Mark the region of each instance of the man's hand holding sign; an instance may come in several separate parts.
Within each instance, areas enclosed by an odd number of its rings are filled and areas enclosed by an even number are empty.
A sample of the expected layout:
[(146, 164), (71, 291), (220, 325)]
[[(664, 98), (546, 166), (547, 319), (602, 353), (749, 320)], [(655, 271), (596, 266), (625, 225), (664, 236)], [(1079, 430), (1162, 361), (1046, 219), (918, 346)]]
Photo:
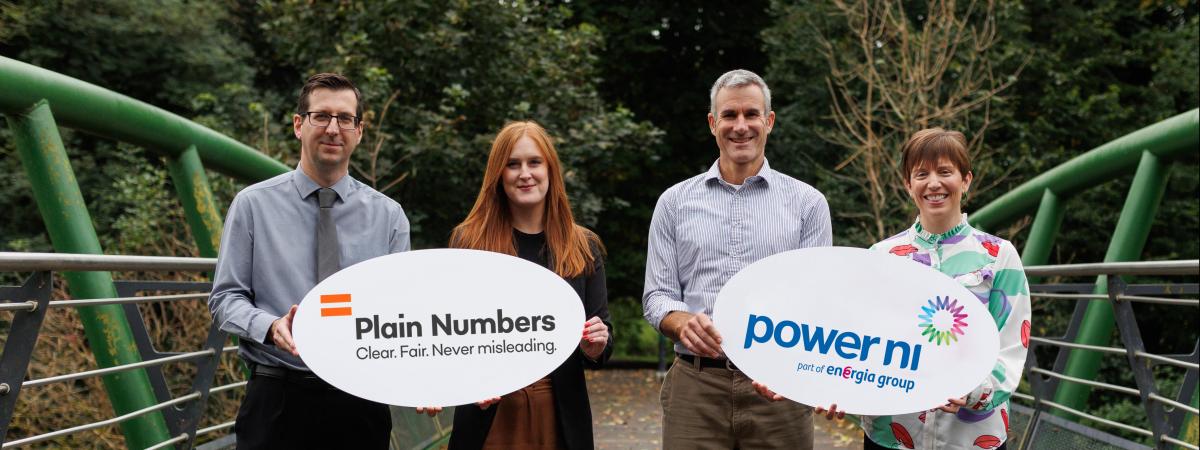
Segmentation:
[(277, 348), (290, 353), (295, 356), (300, 356), (295, 346), (292, 335), (292, 325), (298, 306), (293, 304), (287, 314), (272, 322), (270, 333), (271, 341)]
[(701, 356), (716, 358), (722, 355), (721, 346), (722, 340), (720, 332), (708, 316), (702, 313), (693, 314), (681, 311), (675, 311), (664, 317), (661, 327), (664, 333), (668, 338), (681, 343), (689, 350), (695, 354)]

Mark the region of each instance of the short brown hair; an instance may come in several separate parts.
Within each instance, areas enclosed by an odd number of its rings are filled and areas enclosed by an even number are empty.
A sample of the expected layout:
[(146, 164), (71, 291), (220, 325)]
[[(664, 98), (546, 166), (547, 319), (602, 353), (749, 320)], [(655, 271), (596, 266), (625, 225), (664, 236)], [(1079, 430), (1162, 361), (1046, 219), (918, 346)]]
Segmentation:
[(944, 158), (952, 162), (964, 177), (971, 172), (971, 164), (965, 137), (961, 132), (947, 130), (940, 128), (930, 128), (915, 132), (902, 147), (902, 167), (904, 180), (909, 180), (913, 171), (917, 168), (936, 164)]
[(336, 73), (319, 73), (309, 77), (301, 89), (297, 104), (297, 114), (303, 115), (308, 112), (309, 102), (309, 96), (311, 92), (317, 89), (328, 89), (336, 91), (341, 90), (351, 90), (355, 94), (356, 100), (356, 116), (362, 118), (363, 104), (360, 92), (354, 84), (354, 83), (344, 76)]

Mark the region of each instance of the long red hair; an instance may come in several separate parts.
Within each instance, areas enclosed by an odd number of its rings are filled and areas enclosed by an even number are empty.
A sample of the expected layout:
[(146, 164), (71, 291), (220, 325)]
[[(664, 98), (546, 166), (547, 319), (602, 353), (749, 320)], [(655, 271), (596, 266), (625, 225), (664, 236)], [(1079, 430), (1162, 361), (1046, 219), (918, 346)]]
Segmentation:
[(594, 270), (595, 256), (591, 248), (602, 250), (599, 238), (589, 230), (575, 223), (563, 180), (561, 164), (551, 138), (542, 126), (530, 120), (506, 123), (493, 141), (479, 194), (469, 214), (451, 233), (450, 247), (483, 250), (516, 255), (509, 200), (502, 185), (502, 175), (515, 144), (523, 137), (528, 137), (538, 146), (544, 156), (548, 177), (548, 190), (544, 199), (545, 204), (543, 226), (551, 269), (561, 277), (570, 278), (590, 273)]

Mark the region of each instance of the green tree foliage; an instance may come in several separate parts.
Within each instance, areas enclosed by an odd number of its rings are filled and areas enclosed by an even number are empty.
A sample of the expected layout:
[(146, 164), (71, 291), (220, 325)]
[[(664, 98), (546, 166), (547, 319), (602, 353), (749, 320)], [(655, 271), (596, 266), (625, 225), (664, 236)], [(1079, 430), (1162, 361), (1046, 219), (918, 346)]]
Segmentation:
[(640, 289), (640, 269), (644, 232), (628, 232), (644, 228), (646, 193), (638, 182), (650, 178), (661, 157), (661, 132), (648, 122), (638, 121), (628, 109), (607, 107), (597, 93), (599, 81), (597, 51), (602, 47), (602, 35), (589, 24), (567, 25), (571, 12), (566, 7), (523, 2), (458, 2), (440, 3), (364, 2), (315, 9), (305, 2), (267, 2), (258, 13), (270, 56), (298, 67), (292, 90), (306, 74), (321, 70), (339, 70), (362, 83), (370, 126), (363, 145), (355, 156), (353, 174), (401, 201), (413, 222), (415, 247), (444, 247), (451, 228), (465, 217), (477, 194), (491, 139), (504, 122), (531, 118), (543, 124), (556, 138), (577, 220), (597, 230), (610, 249), (609, 287), (618, 295), (631, 295)]
[[(1135, 7), (1127, 2), (1107, 1), (1086, 5), (1061, 4), (1056, 2), (1028, 2), (1019, 14), (1025, 25), (1006, 39), (1015, 49), (1033, 56), (1014, 90), (1019, 93), (1010, 104), (1012, 119), (989, 139), (1008, 141), (1035, 156), (1030, 162), (1030, 174), (1047, 170), (1078, 154), (1140, 128), (1200, 105), (1197, 49), (1197, 2), (1143, 2)], [(1151, 259), (1195, 258), (1200, 248), (1198, 218), (1195, 213), (1197, 164), (1194, 157), (1175, 162), (1168, 193), (1159, 211), (1158, 227), (1152, 232), (1144, 255)], [(1102, 261), (1108, 240), (1094, 238), (1111, 234), (1131, 177), (1131, 175), (1071, 200), (1063, 230), (1094, 230), (1090, 233), (1064, 233), (1058, 238), (1055, 259), (1060, 262)], [(1112, 205), (1101, 209), (1088, 205)]]
[[(869, 245), (907, 226), (915, 213), (904, 187), (897, 149), (917, 130), (936, 126), (963, 131), (968, 135), (968, 151), (972, 156), (976, 195), (1009, 174), (992, 163), (997, 151), (984, 137), (992, 123), (991, 104), (1005, 100), (1000, 96), (1015, 81), (1019, 68), (1007, 73), (994, 68), (1005, 64), (1010, 56), (997, 52), (996, 9), (990, 3), (959, 6), (954, 2), (931, 2), (927, 5), (885, 0), (836, 2), (818, 8), (779, 5), (781, 18), (778, 26), (764, 33), (771, 45), (804, 47), (809, 53), (787, 52), (808, 57), (772, 60), (772, 69), (790, 73), (807, 68), (797, 77), (784, 77), (784, 89), (815, 83), (825, 88), (826, 108), (813, 128), (804, 128), (804, 122), (786, 122), (780, 129), (783, 141), (819, 138), (833, 146), (836, 157), (815, 165), (817, 179), (836, 190), (831, 208), (838, 219), (838, 234), (856, 245)], [(811, 120), (813, 111), (807, 102), (783, 106), (789, 112)]]
[(740, 68), (761, 72), (768, 62), (758, 35), (771, 21), (765, 0), (755, 0), (735, 3), (706, 1), (694, 2), (617, 2), (584, 0), (570, 3), (574, 22), (594, 24), (604, 34), (605, 42), (599, 62), (603, 79), (599, 89), (604, 98), (625, 106), (663, 129), (672, 161), (660, 167), (661, 178), (652, 185), (662, 189), (706, 169), (716, 158), (717, 150), (704, 118), (710, 106), (709, 89), (716, 78), (727, 71)]
[[(197, 99), (212, 98), (214, 103), (233, 102), (232, 97), (215, 100), (231, 86), (245, 86), (252, 81), (253, 71), (243, 62), (252, 56), (238, 36), (227, 32), (231, 14), (219, 3), (202, 2), (119, 0), (87, 1), (66, 0), (0, 5), (1, 33), (0, 54), (75, 77), (190, 117)], [(104, 247), (111, 253), (151, 253), (156, 247), (127, 246), (120, 243), (150, 243), (165, 237), (145, 233), (162, 230), (153, 226), (141, 227), (133, 224), (167, 224), (160, 211), (142, 202), (147, 199), (133, 193), (162, 187), (163, 169), (158, 158), (142, 150), (64, 130), (64, 142), (81, 188)], [(0, 189), (0, 203), (18, 212), (0, 225), (0, 248), (28, 251), (48, 251), (49, 243), (6, 126), (0, 133), (0, 144), (6, 157), (0, 160), (0, 171), (7, 180)], [(245, 136), (229, 126), (235, 120), (221, 119), (206, 123), (245, 141)], [(217, 192), (221, 198), (228, 199), (233, 186), (225, 182), (226, 190)], [(168, 197), (165, 204), (178, 211), (178, 202)], [(179, 251), (192, 255), (194, 250), (182, 246)]]
[[(653, 178), (650, 170), (659, 160), (661, 132), (626, 109), (607, 107), (598, 94), (597, 55), (603, 40), (596, 28), (586, 24), (567, 25), (571, 12), (565, 7), (523, 2), (382, 2), (340, 3), (321, 8), (299, 1), (147, 4), (134, 0), (111, 0), (104, 2), (65, 2), (8, 6), (4, 16), (14, 25), (4, 48), (5, 54), (160, 105), (229, 134), (291, 165), (296, 163), (298, 150), (290, 128), (296, 92), (306, 76), (321, 71), (341, 71), (356, 80), (364, 93), (368, 128), (355, 159), (352, 174), (399, 200), (411, 216), (417, 248), (444, 246), (451, 227), (464, 217), (477, 193), (492, 135), (508, 120), (533, 119), (543, 123), (558, 140), (570, 194), (579, 220), (598, 231), (612, 249), (610, 271), (615, 292), (630, 295), (640, 289), (642, 234), (625, 232), (645, 217), (643, 192), (636, 181)], [(115, 190), (116, 175), (134, 172), (111, 144), (85, 140), (69, 143), (84, 192), (98, 196)], [(102, 234), (131, 205), (89, 200)], [(8, 246), (37, 241), (41, 224), (32, 221), (10, 235)], [(103, 40), (76, 39), (80, 35), (106, 36)], [(5, 174), (20, 174), (15, 164)]]
[(55, 0), (6, 7), (3, 15), (6, 31), (11, 36), (0, 49), (7, 56), (91, 82), (175, 112), (187, 112), (191, 97), (226, 83), (248, 83), (254, 72), (243, 62), (251, 57), (248, 46), (237, 36), (224, 31), (230, 22), (229, 13), (220, 3), (146, 0)]
[[(997, 167), (1021, 167), (982, 196), (970, 198), (967, 209), (984, 204), (1014, 186), (1085, 151), (1147, 125), (1198, 106), (1196, 2), (1144, 2), (1135, 6), (1123, 1), (1079, 3), (1043, 2), (1000, 2), (995, 8), (997, 43), (989, 62), (998, 74), (1021, 72), (1015, 84), (991, 105), (986, 145), (998, 151)], [(780, 99), (778, 108), (781, 119), (771, 139), (790, 151), (775, 157), (794, 172), (811, 174), (835, 204), (835, 236), (854, 245), (869, 244), (871, 236), (855, 234), (865, 219), (861, 202), (840, 200), (855, 197), (858, 186), (821, 173), (849, 157), (849, 149), (821, 139), (834, 126), (832, 105), (826, 79), (831, 67), (822, 57), (821, 38), (829, 39), (837, 48), (852, 47), (854, 36), (842, 30), (844, 20), (833, 5), (796, 5), (782, 1), (771, 4), (775, 23), (761, 34), (771, 60), (767, 71)], [(1109, 240), (1094, 238), (1111, 232), (1129, 181), (1125, 179), (1080, 196), (1075, 202), (1116, 205), (1110, 208), (1073, 208), (1062, 229), (1089, 228), (1096, 233), (1066, 233), (1060, 236), (1055, 262), (1100, 261)], [(1159, 223), (1197, 230), (1194, 160), (1178, 161)], [(1197, 254), (1196, 232), (1159, 230), (1146, 247), (1157, 258), (1180, 258), (1184, 253)], [(906, 5), (907, 16), (917, 27), (924, 18), (924, 4), (910, 3)], [(997, 173), (977, 173), (983, 180), (999, 178)], [(963, 2), (958, 5), (962, 10), (975, 3)], [(1015, 233), (1019, 245), (1023, 234)]]

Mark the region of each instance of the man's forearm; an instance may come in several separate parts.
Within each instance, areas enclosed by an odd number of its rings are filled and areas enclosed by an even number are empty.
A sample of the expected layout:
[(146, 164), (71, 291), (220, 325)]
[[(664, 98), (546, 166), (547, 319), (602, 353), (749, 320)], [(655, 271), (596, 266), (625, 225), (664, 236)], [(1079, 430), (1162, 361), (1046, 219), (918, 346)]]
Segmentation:
[(271, 327), (272, 323), (279, 318), (255, 306), (244, 295), (220, 292), (209, 299), (210, 309), (214, 322), (218, 323), (221, 330), (251, 341), (269, 344)]

